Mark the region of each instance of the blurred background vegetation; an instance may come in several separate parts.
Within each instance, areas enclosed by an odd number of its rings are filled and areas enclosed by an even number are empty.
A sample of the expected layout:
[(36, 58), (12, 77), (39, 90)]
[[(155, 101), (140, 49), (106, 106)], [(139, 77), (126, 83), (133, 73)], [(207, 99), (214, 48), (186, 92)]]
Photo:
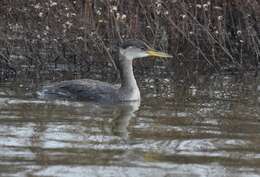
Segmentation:
[[(0, 0), (0, 78), (5, 79), (17, 74), (34, 72), (33, 76), (40, 77), (43, 72), (50, 72), (60, 73), (63, 69), (82, 74), (87, 73), (94, 69), (102, 72), (104, 68), (110, 68), (112, 73), (115, 72), (114, 60), (116, 56), (116, 46), (124, 39), (134, 38), (143, 40), (155, 48), (166, 51), (174, 55), (173, 59), (166, 61), (167, 69), (172, 70), (180, 69), (192, 73), (197, 72), (234, 71), (257, 71), (260, 53), (260, 2), (256, 0), (161, 0), (35, 0)], [(136, 66), (136, 70), (147, 70), (148, 66), (152, 65), (158, 60), (152, 60), (148, 62), (138, 61), (140, 65)]]

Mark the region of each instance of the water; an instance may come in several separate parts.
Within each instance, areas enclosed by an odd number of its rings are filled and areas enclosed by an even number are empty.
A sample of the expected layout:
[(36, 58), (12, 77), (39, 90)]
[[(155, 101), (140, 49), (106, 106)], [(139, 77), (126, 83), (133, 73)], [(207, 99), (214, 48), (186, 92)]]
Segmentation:
[(224, 176), (233, 177), (251, 177), (260, 176), (260, 79), (249, 76), (238, 76), (217, 75), (209, 77), (200, 76), (191, 81), (147, 78), (140, 82), (142, 97), (142, 103), (129, 103), (114, 105), (104, 105), (82, 102), (72, 102), (63, 100), (47, 101), (37, 99), (32, 93), (36, 87), (35, 83), (26, 81), (0, 83), (0, 176), (6, 177), (13, 176), (21, 177), (25, 176), (42, 177), (56, 176), (65, 177), (78, 177), (82, 176), (99, 177), (129, 177), (202, 177), (207, 176), (220, 177)]

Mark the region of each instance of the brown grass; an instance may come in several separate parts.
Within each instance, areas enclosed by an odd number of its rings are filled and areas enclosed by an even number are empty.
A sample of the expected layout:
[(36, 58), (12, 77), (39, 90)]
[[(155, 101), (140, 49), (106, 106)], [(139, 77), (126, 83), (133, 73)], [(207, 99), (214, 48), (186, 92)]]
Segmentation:
[(82, 70), (86, 70), (95, 65), (110, 65), (115, 57), (117, 44), (125, 39), (132, 38), (142, 39), (154, 47), (172, 53), (174, 57), (172, 63), (186, 66), (191, 64), (191, 70), (201, 68), (206, 71), (210, 70), (217, 71), (233, 68), (240, 70), (247, 70), (256, 69), (259, 61), (260, 51), (260, 3), (256, 0), (236, 0), (232, 1), (226, 0), (211, 1), (201, 0), (165, 0), (136, 0), (130, 1), (108, 0), (103, 1), (81, 0), (54, 0), (50, 1), (36, 0), (21, 1), (17, 0), (1, 0), (0, 5), (0, 62), (2, 70), (10, 68), (14, 71), (27, 70), (33, 69), (39, 71), (48, 70), (50, 63), (76, 64)]

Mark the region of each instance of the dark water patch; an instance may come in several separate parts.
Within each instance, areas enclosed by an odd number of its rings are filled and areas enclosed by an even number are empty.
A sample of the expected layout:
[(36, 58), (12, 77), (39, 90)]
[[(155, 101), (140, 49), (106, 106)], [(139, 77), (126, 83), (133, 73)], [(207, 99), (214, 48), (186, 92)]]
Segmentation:
[(223, 176), (259, 176), (260, 150), (260, 140), (259, 78), (248, 76), (240, 77), (228, 75), (215, 75), (208, 77), (203, 76), (194, 80), (180, 80), (168, 78), (148, 78), (144, 80), (139, 80), (142, 96), (141, 104), (129, 104), (107, 105), (61, 100), (46, 101), (37, 99), (32, 93), (42, 84), (30, 81), (8, 82), (0, 84), (0, 167), (2, 176), (83, 176), (119, 176), (177, 176), (212, 176), (216, 177)]

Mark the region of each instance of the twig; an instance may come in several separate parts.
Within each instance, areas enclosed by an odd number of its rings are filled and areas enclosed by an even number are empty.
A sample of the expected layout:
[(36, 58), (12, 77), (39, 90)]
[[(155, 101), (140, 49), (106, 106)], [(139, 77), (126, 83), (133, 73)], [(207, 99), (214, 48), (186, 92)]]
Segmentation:
[(174, 22), (171, 18), (167, 18), (169, 22), (170, 22), (173, 27), (174, 25), (174, 28), (176, 28), (190, 44), (196, 48), (197, 48), (197, 49), (201, 54), (206, 61), (212, 66), (214, 66), (213, 63), (211, 63), (202, 50), (198, 47), (196, 47), (195, 43), (188, 38), (187, 38), (185, 34)]

